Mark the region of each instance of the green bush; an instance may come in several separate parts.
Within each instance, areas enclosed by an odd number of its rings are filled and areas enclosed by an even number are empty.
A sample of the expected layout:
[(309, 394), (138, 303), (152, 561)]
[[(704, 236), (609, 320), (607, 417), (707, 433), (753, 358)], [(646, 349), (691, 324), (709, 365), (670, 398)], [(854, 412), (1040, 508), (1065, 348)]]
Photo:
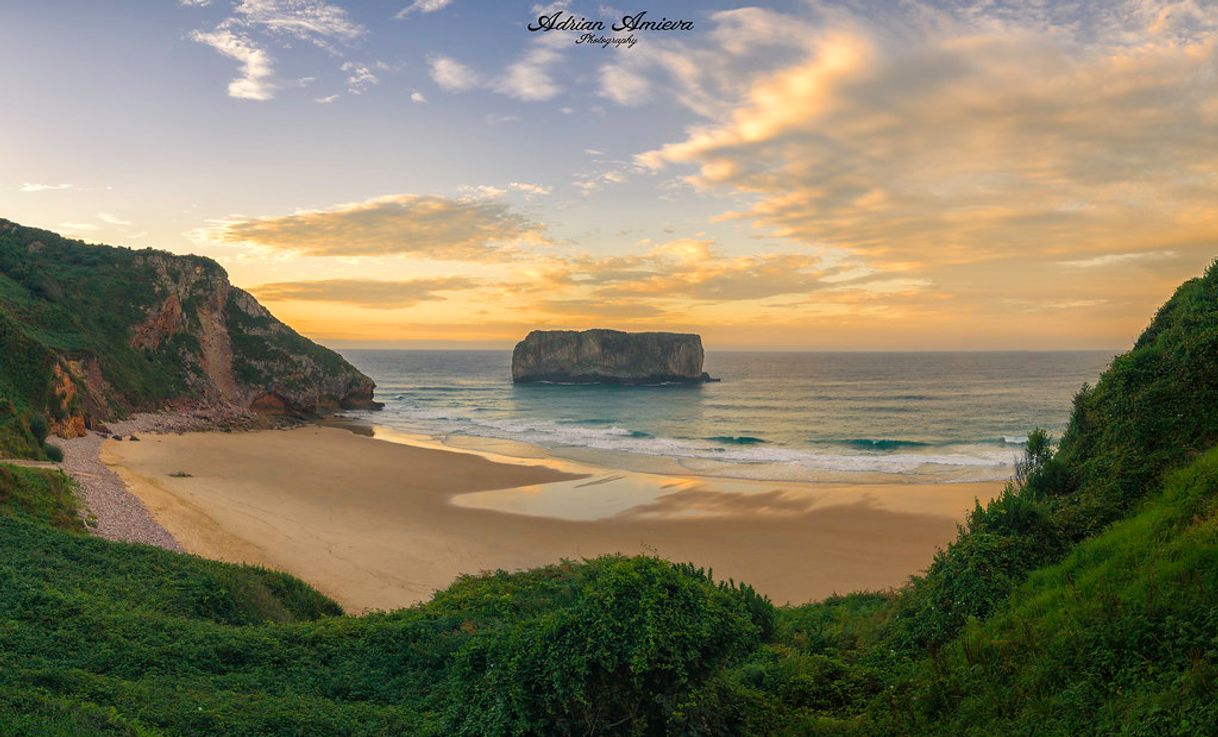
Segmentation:
[(31, 416), (28, 423), (30, 432), (40, 446), (44, 444), (49, 434), (49, 427), (45, 418), (40, 414), (36, 414)]
[(745, 597), (732, 588), (715, 586), (706, 575), (655, 558), (609, 556), (573, 568), (575, 592), (569, 604), (489, 630), (479, 630), (457, 654), (453, 672), (452, 735), (517, 735), (545, 733), (555, 735), (664, 734), (687, 693), (710, 677), (718, 668), (749, 653), (760, 641)]
[(49, 443), (44, 443), (43, 448), (43, 452), (50, 461), (60, 463), (63, 461), (64, 457), (63, 451), (59, 446)]

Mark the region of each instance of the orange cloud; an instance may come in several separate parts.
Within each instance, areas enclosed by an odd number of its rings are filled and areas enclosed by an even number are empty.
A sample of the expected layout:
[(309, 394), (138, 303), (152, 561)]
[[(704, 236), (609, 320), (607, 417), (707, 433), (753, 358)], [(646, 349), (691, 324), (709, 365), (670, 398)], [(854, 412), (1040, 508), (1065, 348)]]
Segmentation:
[(544, 242), (543, 227), (500, 202), (481, 199), (460, 199), (435, 196), (401, 194), (381, 197), (322, 210), (303, 210), (289, 215), (230, 220), (203, 236), (215, 242), (252, 245), (315, 256), (372, 256), (405, 255), (448, 260), (493, 260), (510, 257), (512, 244)]
[(261, 300), (270, 302), (293, 300), (338, 303), (370, 308), (398, 308), (409, 307), (425, 301), (442, 301), (446, 298), (438, 293), (470, 289), (479, 285), (476, 280), (460, 277), (391, 281), (356, 279), (342, 279), (269, 283), (251, 287), (250, 291)]

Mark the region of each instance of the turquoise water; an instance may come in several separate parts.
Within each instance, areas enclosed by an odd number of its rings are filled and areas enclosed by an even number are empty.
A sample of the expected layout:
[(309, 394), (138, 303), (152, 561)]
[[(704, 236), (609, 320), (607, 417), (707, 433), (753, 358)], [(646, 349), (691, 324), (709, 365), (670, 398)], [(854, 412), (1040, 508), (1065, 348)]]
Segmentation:
[(1057, 435), (1064, 429), (1073, 395), (1085, 381), (1094, 383), (1114, 354), (1110, 352), (811, 353), (708, 352), (705, 369), (722, 382), (695, 386), (620, 387), (614, 386), (512, 385), (510, 377), (511, 351), (399, 351), (347, 350), (342, 354), (378, 382), (377, 398), (387, 406), (369, 418), (393, 429), (450, 440), (471, 436), (523, 442), (582, 459), (603, 457), (607, 466), (664, 459), (689, 472), (749, 478), (795, 480), (919, 480), (974, 481), (1006, 478), (1028, 432), (1039, 425)]

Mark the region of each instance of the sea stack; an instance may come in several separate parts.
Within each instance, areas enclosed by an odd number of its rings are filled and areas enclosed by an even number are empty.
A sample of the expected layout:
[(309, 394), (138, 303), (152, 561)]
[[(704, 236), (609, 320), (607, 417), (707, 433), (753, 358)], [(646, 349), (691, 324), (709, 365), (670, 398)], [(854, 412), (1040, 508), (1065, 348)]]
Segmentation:
[(594, 329), (583, 331), (533, 331), (515, 346), (512, 364), (513, 382), (593, 383), (643, 385), (670, 383), (701, 383), (713, 380), (703, 370), (704, 352), (700, 335), (660, 332), (632, 333), (606, 329)]

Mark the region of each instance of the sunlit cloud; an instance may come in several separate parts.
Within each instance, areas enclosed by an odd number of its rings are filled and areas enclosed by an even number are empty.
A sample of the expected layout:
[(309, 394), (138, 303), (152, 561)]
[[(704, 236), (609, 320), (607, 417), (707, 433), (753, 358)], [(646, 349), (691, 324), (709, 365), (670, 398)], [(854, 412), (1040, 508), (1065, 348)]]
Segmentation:
[(479, 285), (476, 280), (459, 277), (394, 281), (359, 279), (342, 279), (269, 283), (256, 286), (249, 290), (260, 299), (271, 302), (293, 300), (338, 303), (368, 308), (404, 308), (428, 301), (442, 301), (447, 298), (439, 293), (471, 289)]
[(515, 191), (521, 192), (527, 195), (533, 195), (544, 196), (552, 193), (553, 187), (524, 182), (509, 182), (509, 188)]
[(19, 191), (30, 193), (35, 192), (68, 190), (77, 189), (74, 185), (65, 183), (57, 184), (49, 184), (25, 182), (19, 187)]
[(1061, 265), (1072, 268), (1093, 268), (1137, 262), (1158, 261), (1177, 258), (1179, 254), (1173, 251), (1151, 251), (1147, 252), (1141, 252), (1117, 254), (1107, 254), (1085, 259), (1059, 261)]
[(640, 319), (660, 318), (668, 313), (658, 305), (642, 303), (637, 301), (609, 301), (601, 299), (547, 299), (535, 304), (535, 308), (553, 318), (560, 319), (577, 319), (582, 324), (591, 324), (597, 321), (630, 321)]
[(133, 222), (122, 219), (112, 214), (104, 212), (99, 212), (96, 217), (100, 221), (109, 225), (122, 226), (131, 226)]
[[(900, 18), (826, 11), (816, 27), (804, 27), (797, 60), (745, 76), (739, 68), (680, 69), (654, 48), (650, 59), (613, 61), (631, 74), (650, 70), (649, 86), (683, 74), (697, 91), (680, 99), (703, 118), (678, 140), (635, 157), (638, 163), (656, 173), (678, 172), (698, 191), (736, 197), (719, 221), (749, 223), (760, 233), (848, 254), (880, 282), (896, 273), (919, 284), (919, 321), (993, 312), (1005, 299), (1068, 310), (1101, 306), (1112, 282), (1070, 280), (1069, 274), (1109, 267), (1110, 280), (1134, 265), (1175, 264), (1182, 271), (1211, 256), (1218, 241), (1218, 48), (1216, 14), (1189, 4), (1155, 4), (1156, 12), (1128, 4), (1083, 26), (1042, 7), (1008, 16), (921, 10)], [(758, 11), (734, 16), (735, 26), (766, 34), (784, 27), (776, 13)], [(1122, 311), (1155, 298), (1164, 285), (1126, 285)], [(719, 38), (721, 56), (748, 55), (748, 32)], [(730, 293), (748, 294), (748, 276), (764, 266), (747, 266), (732, 279)], [(1041, 293), (1083, 292), (1076, 299), (1041, 297)], [(714, 280), (699, 281), (700, 294), (713, 293)], [(680, 282), (667, 275), (651, 281), (658, 286)], [(950, 300), (952, 311), (941, 310), (936, 300)], [(915, 307), (901, 307), (908, 320)], [(782, 283), (774, 274), (764, 284)]]
[[(869, 278), (833, 279), (849, 273), (850, 265), (827, 265), (823, 256), (809, 253), (764, 253), (740, 256), (725, 255), (719, 252), (714, 242), (707, 239), (684, 238), (658, 244), (641, 254), (604, 257), (579, 256), (553, 260), (529, 274), (533, 287), (540, 291), (581, 293), (587, 298), (609, 302), (630, 301), (641, 305), (650, 300), (682, 299), (689, 304), (757, 300), (784, 295), (808, 295), (821, 290), (865, 288)], [(907, 280), (901, 283), (909, 290), (927, 286), (927, 282)]]
[(223, 55), (240, 62), (240, 75), (232, 80), (228, 86), (228, 95), (233, 98), (260, 101), (270, 100), (274, 97), (276, 86), (272, 81), (274, 76), (273, 59), (266, 50), (257, 46), (248, 38), (227, 29), (218, 29), (211, 32), (193, 31), (188, 35), (191, 40), (210, 46)]
[(91, 223), (65, 222), (61, 222), (56, 226), (61, 230), (73, 232), (94, 232), (101, 229), (98, 225)]
[(202, 240), (218, 243), (242, 244), (315, 256), (373, 256), (408, 255), (449, 260), (489, 260), (509, 258), (514, 244), (544, 242), (543, 226), (515, 212), (507, 204), (482, 198), (458, 199), (435, 196), (402, 194), (381, 197), (324, 210), (305, 210), (288, 215), (257, 218), (233, 218), (199, 235)]

